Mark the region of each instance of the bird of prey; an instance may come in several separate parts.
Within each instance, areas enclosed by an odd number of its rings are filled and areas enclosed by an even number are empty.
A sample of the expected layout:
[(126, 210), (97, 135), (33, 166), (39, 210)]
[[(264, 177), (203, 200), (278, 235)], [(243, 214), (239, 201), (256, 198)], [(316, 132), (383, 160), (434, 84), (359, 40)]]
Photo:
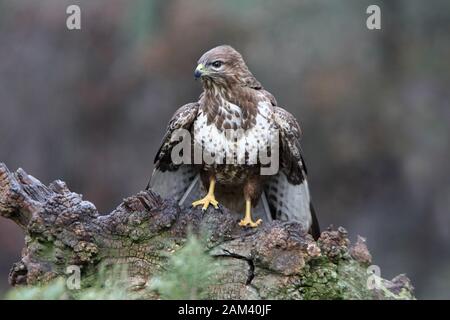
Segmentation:
[[(307, 178), (307, 172), (300, 145), (301, 131), (299, 124), (292, 115), (278, 105), (273, 95), (265, 90), (249, 70), (240, 53), (228, 45), (221, 45), (206, 52), (199, 60), (193, 76), (201, 80), (203, 91), (197, 102), (189, 103), (177, 110), (170, 121), (167, 130), (155, 159), (155, 167), (148, 187), (167, 198), (175, 199), (181, 205), (191, 204), (195, 207), (200, 205), (204, 211), (210, 206), (217, 208), (219, 203), (234, 212), (245, 212), (244, 218), (240, 220), (239, 225), (245, 227), (257, 227), (263, 221), (270, 221), (274, 219), (297, 222), (316, 239), (319, 235), (319, 227), (311, 202)], [(181, 141), (188, 141), (187, 147), (179, 152)], [(263, 171), (271, 167), (273, 161), (275, 172)], [(176, 154), (182, 157), (183, 161), (173, 160)], [(200, 160), (196, 156), (200, 151)]]

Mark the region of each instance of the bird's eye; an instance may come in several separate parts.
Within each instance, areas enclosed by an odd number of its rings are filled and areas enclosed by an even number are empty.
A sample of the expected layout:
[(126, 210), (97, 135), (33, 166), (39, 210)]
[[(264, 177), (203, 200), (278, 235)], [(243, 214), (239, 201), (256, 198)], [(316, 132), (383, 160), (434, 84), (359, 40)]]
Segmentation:
[(212, 64), (213, 67), (216, 68), (220, 68), (222, 66), (223, 62), (221, 61), (214, 61)]

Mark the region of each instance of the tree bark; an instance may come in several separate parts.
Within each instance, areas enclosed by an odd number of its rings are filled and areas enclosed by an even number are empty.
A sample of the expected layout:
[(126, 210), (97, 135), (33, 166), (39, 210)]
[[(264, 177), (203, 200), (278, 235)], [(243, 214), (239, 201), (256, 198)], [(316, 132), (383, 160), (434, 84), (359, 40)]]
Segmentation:
[[(225, 208), (203, 212), (199, 209), (181, 208), (173, 201), (163, 199), (152, 191), (142, 191), (125, 199), (115, 210), (108, 214), (101, 214), (91, 202), (82, 199), (81, 195), (70, 191), (64, 182), (57, 180), (47, 186), (21, 169), (11, 173), (4, 164), (0, 163), (0, 215), (17, 223), (25, 232), (25, 245), (21, 260), (13, 265), (9, 278), (11, 286), (44, 284), (59, 276), (65, 276), (67, 266), (74, 265), (81, 267), (83, 279), (95, 279), (101, 264), (128, 264), (129, 284), (139, 293), (155, 275), (163, 272), (169, 256), (184, 243), (189, 232), (208, 235), (206, 245), (208, 253), (225, 264), (210, 289), (209, 297), (214, 299), (413, 299), (413, 289), (408, 278), (402, 274), (389, 281), (370, 275), (367, 269), (371, 263), (371, 257), (362, 237), (352, 246), (344, 228), (325, 230), (317, 242), (296, 223), (275, 221), (254, 229), (244, 229), (238, 226), (235, 216)], [(148, 295), (148, 290), (143, 291), (142, 298), (158, 298), (157, 293)]]

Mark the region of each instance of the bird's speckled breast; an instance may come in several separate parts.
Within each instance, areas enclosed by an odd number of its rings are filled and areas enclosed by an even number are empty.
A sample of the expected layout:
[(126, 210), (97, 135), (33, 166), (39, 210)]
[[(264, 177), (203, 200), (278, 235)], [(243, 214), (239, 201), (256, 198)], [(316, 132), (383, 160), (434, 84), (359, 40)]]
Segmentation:
[(263, 101), (258, 104), (258, 111), (255, 120), (254, 125), (246, 130), (241, 127), (243, 117), (241, 108), (226, 101), (220, 108), (224, 108), (218, 114), (225, 116), (232, 125), (232, 128), (223, 128), (217, 126), (217, 122), (222, 124), (224, 120), (214, 121), (208, 124), (208, 118), (205, 112), (201, 110), (194, 124), (193, 132), (194, 136), (194, 142), (198, 151), (200, 146), (203, 153), (203, 161), (202, 166), (204, 170), (214, 172), (216, 177), (217, 181), (223, 184), (238, 184), (242, 183), (249, 177), (255, 174), (255, 169), (258, 169), (260, 165), (260, 154), (263, 150), (267, 154), (267, 149), (273, 142), (277, 138), (275, 125), (272, 119), (273, 113), (270, 103)]

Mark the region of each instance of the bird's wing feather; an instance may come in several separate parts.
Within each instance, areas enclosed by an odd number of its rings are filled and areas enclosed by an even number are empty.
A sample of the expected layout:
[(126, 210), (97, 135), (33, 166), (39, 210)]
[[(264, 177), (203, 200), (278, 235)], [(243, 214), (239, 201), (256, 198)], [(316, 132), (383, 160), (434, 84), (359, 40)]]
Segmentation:
[(147, 187), (158, 193), (164, 198), (172, 199), (178, 201), (185, 197), (185, 193), (189, 187), (191, 191), (200, 187), (200, 182), (194, 180), (198, 174), (193, 165), (185, 164), (173, 164), (171, 154), (173, 147), (180, 141), (176, 139), (173, 141), (172, 136), (175, 131), (179, 129), (183, 129), (190, 130), (198, 114), (198, 103), (190, 103), (183, 106), (175, 112), (169, 123), (167, 130), (160, 147), (155, 157), (155, 168), (149, 183)]
[[(201, 182), (200, 184), (196, 178), (198, 174), (191, 165), (181, 165), (176, 170), (170, 171), (162, 171), (156, 168), (154, 170), (151, 179), (147, 188), (159, 194), (164, 198), (173, 200), (179, 203), (179, 205), (183, 205), (187, 203), (185, 194), (192, 183), (196, 183), (191, 187), (196, 188), (200, 188)], [(190, 189), (191, 193), (193, 193), (193, 189)]]
[(306, 168), (303, 160), (300, 142), (302, 131), (295, 117), (285, 110), (279, 107), (274, 107), (274, 120), (279, 129), (281, 170), (286, 174), (289, 182), (296, 185), (301, 183), (306, 177)]
[(180, 165), (175, 165), (172, 161), (171, 153), (174, 146), (179, 143), (179, 139), (172, 139), (173, 135), (176, 130), (184, 129), (189, 131), (198, 115), (199, 104), (197, 102), (193, 103), (190, 103), (183, 106), (177, 110), (169, 122), (166, 133), (163, 138), (161, 145), (154, 159), (155, 167), (156, 168), (162, 171), (166, 171), (167, 170), (172, 171), (176, 169)]
[(279, 107), (274, 107), (274, 120), (279, 129), (280, 147), (280, 169), (278, 174), (270, 177), (266, 183), (264, 191), (265, 191), (272, 213), (275, 219), (296, 221), (302, 224), (306, 230), (318, 230), (317, 220), (313, 217), (314, 213), (312, 210), (311, 201), (306, 172), (306, 167), (303, 159), (300, 145), (301, 131), (299, 124), (293, 116), (285, 110)]

